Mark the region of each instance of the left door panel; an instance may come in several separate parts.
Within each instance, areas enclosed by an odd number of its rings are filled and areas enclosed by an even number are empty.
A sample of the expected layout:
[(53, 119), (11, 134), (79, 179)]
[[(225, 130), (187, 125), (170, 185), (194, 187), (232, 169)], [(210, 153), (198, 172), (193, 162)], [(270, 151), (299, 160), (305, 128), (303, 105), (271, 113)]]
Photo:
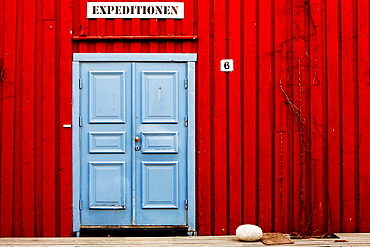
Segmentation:
[(81, 159), (80, 182), (81, 192), (80, 199), (81, 225), (89, 226), (116, 225), (131, 225), (132, 221), (131, 176), (131, 139), (131, 91), (131, 63), (90, 63), (80, 64), (80, 72), (82, 81), (80, 87), (80, 121)]

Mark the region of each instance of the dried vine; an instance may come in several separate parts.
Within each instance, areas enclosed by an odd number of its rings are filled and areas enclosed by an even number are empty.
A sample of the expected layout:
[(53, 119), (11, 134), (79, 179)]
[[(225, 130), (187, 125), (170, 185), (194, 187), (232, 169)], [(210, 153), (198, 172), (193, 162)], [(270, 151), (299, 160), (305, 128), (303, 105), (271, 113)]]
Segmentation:
[[(0, 78), (2, 81), (6, 81), (4, 77), (5, 72), (5, 68), (3, 65), (1, 68), (0, 66), (1, 71), (0, 72)], [(1, 58), (0, 56), (0, 61), (4, 59), (4, 57), (8, 56), (9, 55), (10, 55), (10, 53), (5, 55), (4, 54)]]

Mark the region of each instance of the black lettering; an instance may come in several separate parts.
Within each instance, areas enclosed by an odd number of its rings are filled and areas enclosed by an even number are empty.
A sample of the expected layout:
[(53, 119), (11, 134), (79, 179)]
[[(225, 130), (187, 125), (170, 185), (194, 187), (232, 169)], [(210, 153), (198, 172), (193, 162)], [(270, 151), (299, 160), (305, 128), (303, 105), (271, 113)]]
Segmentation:
[(97, 15), (97, 14), (108, 15), (112, 14), (121, 15), (127, 15), (125, 14), (131, 15), (135, 15), (135, 14), (139, 15), (143, 14), (144, 15), (177, 15), (178, 13), (179, 7), (175, 5), (173, 6), (167, 5), (163, 5), (145, 6), (141, 5), (133, 6), (135, 5), (127, 6), (124, 5), (120, 6), (92, 6), (92, 14)]
[(108, 14), (111, 14), (111, 12), (114, 12), (114, 6), (108, 6)]
[(118, 14), (116, 15), (121, 14), (123, 13), (121, 11), (122, 7), (123, 6), (116, 6), (116, 10), (115, 14)]
[(122, 5), (123, 9), (122, 13), (125, 14), (129, 14), (129, 12), (130, 10), (128, 6), (123, 6)]
[(176, 14), (177, 16), (178, 12), (178, 6), (171, 6), (172, 10), (173, 10), (171, 14)]
[(165, 6), (164, 9), (164, 13), (165, 15), (169, 14), (171, 10), (170, 6)]
[(156, 6), (156, 11), (157, 9), (156, 14), (162, 14), (162, 7), (164, 6)]
[(99, 14), (98, 11), (98, 9), (99, 11), (98, 6), (93, 6), (93, 14)]
[(144, 7), (142, 6), (137, 6), (136, 10), (138, 11), (135, 13), (140, 14), (140, 10)]
[(153, 6), (149, 6), (147, 10), (148, 14), (152, 14), (150, 15), (154, 14), (154, 12), (155, 10)]
[(102, 13), (100, 14), (106, 14), (106, 12), (104, 8), (105, 7), (107, 6), (100, 6), (100, 9)]

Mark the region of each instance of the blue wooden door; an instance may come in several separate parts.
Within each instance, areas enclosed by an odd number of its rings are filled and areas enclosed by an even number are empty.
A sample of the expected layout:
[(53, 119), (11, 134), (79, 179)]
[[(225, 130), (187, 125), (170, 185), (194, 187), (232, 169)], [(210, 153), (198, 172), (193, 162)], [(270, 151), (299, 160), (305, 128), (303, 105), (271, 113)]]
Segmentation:
[(148, 63), (102, 62), (80, 63), (80, 135), (79, 139), (80, 145), (80, 226), (187, 226), (187, 94), (186, 85), (187, 63)]
[(186, 64), (182, 63), (137, 63), (135, 67), (135, 80), (136, 96), (135, 104), (136, 172), (137, 186), (136, 225), (186, 225), (186, 201), (187, 197), (186, 182), (187, 126), (186, 91), (185, 86)]
[(131, 114), (131, 87), (132, 75), (130, 63), (81, 63), (80, 95), (80, 108), (81, 114), (80, 118), (81, 188), (81, 198), (79, 204), (81, 212), (81, 225), (126, 225), (131, 224), (131, 216), (130, 211), (132, 206), (131, 195), (131, 184), (132, 180), (131, 173), (132, 168), (131, 161), (131, 127), (132, 123)]

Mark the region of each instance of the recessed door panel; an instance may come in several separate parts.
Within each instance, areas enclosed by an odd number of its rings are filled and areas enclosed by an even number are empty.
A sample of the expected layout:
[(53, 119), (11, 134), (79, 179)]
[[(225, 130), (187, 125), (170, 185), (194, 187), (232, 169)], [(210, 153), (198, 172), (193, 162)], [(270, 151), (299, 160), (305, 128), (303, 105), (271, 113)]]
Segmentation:
[(142, 85), (142, 113), (143, 115), (142, 119), (143, 123), (178, 123), (178, 75), (177, 71), (154, 71), (141, 71)]
[(126, 151), (126, 145), (125, 147), (126, 139), (126, 133), (124, 132), (89, 132), (89, 152), (92, 153), (125, 153)]
[(143, 139), (142, 147), (142, 153), (164, 153), (162, 154), (171, 153), (178, 153), (178, 143), (179, 141), (178, 136), (178, 132), (143, 132), (142, 135), (142, 141)]
[(126, 102), (125, 97), (125, 71), (90, 71), (89, 85), (90, 93), (90, 100), (89, 104), (90, 112), (90, 123), (125, 123), (125, 106)]
[(142, 162), (142, 209), (178, 209), (178, 162)]
[(125, 192), (126, 190), (124, 181), (125, 173), (125, 163), (111, 162), (90, 162), (90, 166), (89, 197), (89, 209), (114, 210), (120, 210), (125, 209)]

